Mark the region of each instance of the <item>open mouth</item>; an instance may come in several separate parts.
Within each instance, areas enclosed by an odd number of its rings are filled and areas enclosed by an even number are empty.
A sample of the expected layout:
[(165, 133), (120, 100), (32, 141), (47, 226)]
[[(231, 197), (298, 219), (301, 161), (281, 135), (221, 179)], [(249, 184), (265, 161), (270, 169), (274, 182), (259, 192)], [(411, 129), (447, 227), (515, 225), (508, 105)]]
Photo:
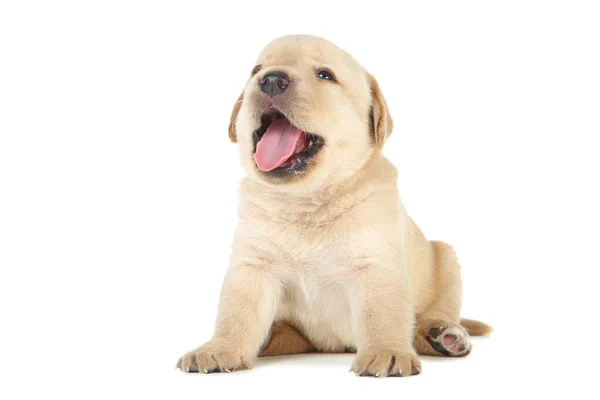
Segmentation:
[(296, 127), (278, 110), (272, 107), (263, 112), (261, 119), (261, 127), (253, 133), (254, 147), (254, 159), (259, 170), (272, 176), (283, 176), (302, 173), (308, 168), (308, 163), (322, 148), (324, 144), (323, 138), (315, 134), (305, 132)]

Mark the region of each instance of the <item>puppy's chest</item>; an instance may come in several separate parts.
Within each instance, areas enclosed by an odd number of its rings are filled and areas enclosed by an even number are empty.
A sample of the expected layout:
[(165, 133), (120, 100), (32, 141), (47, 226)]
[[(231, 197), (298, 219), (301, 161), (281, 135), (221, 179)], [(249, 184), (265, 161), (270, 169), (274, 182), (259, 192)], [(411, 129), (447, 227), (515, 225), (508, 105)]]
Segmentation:
[(329, 225), (287, 224), (267, 224), (267, 229), (263, 233), (275, 247), (277, 261), (288, 265), (297, 273), (307, 277), (331, 274), (331, 270), (342, 264), (347, 264), (352, 252), (352, 231), (349, 227), (345, 227), (337, 221)]
[(279, 255), (278, 266), (287, 277), (286, 294), (278, 314), (280, 318), (296, 321), (302, 330), (316, 344), (325, 349), (340, 349), (351, 344), (353, 336), (350, 321), (350, 314), (347, 294), (348, 280), (348, 272), (351, 268), (353, 255), (351, 231), (334, 225), (324, 227), (315, 226), (297, 230), (284, 228), (279, 231), (284, 239), (278, 240)]
[(329, 223), (287, 223), (275, 220), (263, 221), (257, 227), (257, 236), (263, 238), (267, 247), (275, 251), (271, 254), (286, 283), (285, 296), (278, 310), (276, 318), (295, 322), (316, 347), (324, 350), (339, 351), (353, 345), (354, 340), (348, 296), (348, 290), (353, 276), (352, 271), (358, 251), (357, 238), (361, 231), (361, 225), (352, 213), (347, 213), (345, 217), (337, 218)]
[(341, 351), (354, 344), (354, 335), (352, 326), (347, 282), (344, 278), (344, 266), (347, 262), (344, 255), (335, 252), (327, 253), (327, 246), (322, 246), (323, 253), (312, 254), (308, 251), (298, 260), (283, 260), (279, 267), (286, 271), (287, 278), (285, 291), (275, 319), (293, 321), (318, 349), (330, 351)]

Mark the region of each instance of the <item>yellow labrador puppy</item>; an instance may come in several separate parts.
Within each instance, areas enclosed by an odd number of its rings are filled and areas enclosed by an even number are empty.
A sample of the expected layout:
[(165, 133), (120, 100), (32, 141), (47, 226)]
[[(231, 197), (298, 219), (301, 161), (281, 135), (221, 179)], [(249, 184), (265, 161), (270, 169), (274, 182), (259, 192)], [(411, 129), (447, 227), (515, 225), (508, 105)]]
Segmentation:
[(392, 119), (376, 80), (347, 53), (325, 40), (310, 36), (288, 36), (274, 40), (262, 51), (245, 87), (234, 107), (229, 128), (229, 139), (239, 144), (239, 154), (247, 176), (241, 184), (238, 226), (235, 235), (229, 269), (224, 280), (215, 332), (210, 341), (181, 357), (177, 365), (184, 372), (228, 372), (249, 367), (255, 357), (316, 351), (327, 352), (358, 352), (351, 370), (360, 375), (382, 376), (408, 376), (421, 373), (421, 366), (417, 354), (444, 356), (466, 356), (470, 351), (469, 335), (486, 335), (492, 329), (480, 322), (460, 319), (461, 289), (460, 267), (451, 246), (442, 242), (428, 241), (405, 211), (396, 188), (397, 169), (381, 154), (381, 148), (392, 130)]

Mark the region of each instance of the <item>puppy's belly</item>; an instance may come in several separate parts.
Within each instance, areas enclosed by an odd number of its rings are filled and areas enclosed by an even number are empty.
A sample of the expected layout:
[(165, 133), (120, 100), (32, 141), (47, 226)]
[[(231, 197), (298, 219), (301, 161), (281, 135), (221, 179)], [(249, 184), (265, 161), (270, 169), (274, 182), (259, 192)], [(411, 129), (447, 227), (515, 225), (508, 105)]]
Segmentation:
[(318, 350), (329, 352), (343, 352), (355, 348), (355, 343), (351, 314), (346, 295), (341, 288), (331, 285), (322, 285), (306, 282), (301, 282), (288, 290), (286, 297), (280, 306), (275, 319), (290, 322), (305, 335)]

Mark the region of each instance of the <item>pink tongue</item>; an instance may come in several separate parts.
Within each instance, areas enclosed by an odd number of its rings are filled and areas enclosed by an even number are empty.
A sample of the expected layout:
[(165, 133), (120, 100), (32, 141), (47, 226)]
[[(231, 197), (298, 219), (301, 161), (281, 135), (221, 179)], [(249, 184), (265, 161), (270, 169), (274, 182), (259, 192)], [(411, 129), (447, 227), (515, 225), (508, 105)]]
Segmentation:
[(305, 145), (304, 132), (295, 127), (286, 119), (278, 119), (273, 121), (258, 143), (255, 154), (255, 160), (259, 169), (266, 172), (270, 171), (284, 164), (290, 156), (297, 152), (304, 150)]

